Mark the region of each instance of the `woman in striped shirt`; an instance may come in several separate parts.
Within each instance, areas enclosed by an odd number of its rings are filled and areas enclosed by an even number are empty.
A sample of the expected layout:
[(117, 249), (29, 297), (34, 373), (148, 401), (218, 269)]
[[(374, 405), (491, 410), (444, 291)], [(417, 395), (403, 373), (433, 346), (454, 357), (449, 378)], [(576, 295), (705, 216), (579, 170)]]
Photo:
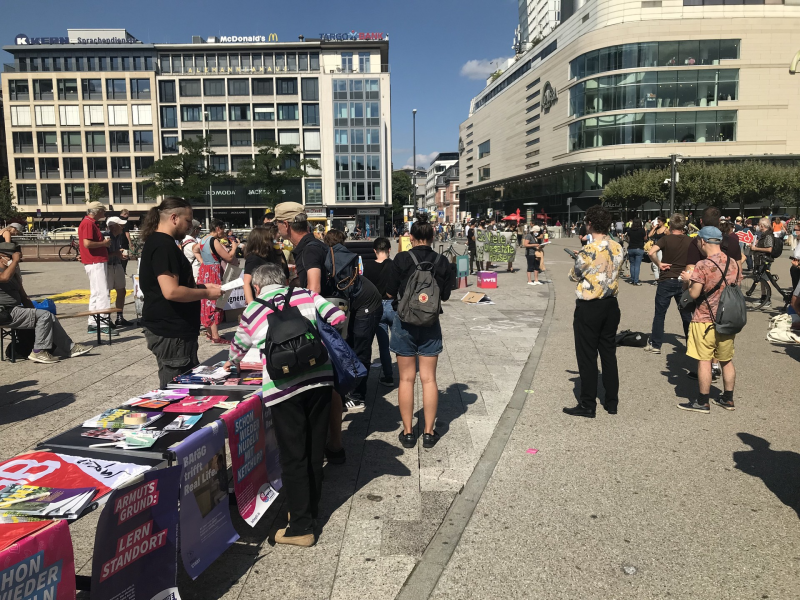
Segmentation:
[[(290, 515), (289, 525), (276, 533), (275, 542), (307, 547), (315, 544), (314, 521), (317, 517), (322, 483), (322, 471), (334, 378), (330, 360), (298, 375), (274, 380), (270, 378), (266, 368), (263, 369), (263, 401), (271, 408), (280, 454), (283, 484), (287, 499), (287, 509)], [(268, 315), (272, 312), (270, 308), (254, 301), (249, 304), (244, 312), (229, 351), (229, 360), (225, 367), (239, 363), (251, 347), (264, 348), (268, 327)], [(346, 316), (340, 309), (312, 291), (297, 288), (292, 292), (290, 304), (315, 325), (319, 317), (336, 327), (344, 322)], [(280, 266), (270, 263), (254, 269), (251, 282), (259, 299), (270, 301), (281, 307), (288, 290), (284, 273)]]

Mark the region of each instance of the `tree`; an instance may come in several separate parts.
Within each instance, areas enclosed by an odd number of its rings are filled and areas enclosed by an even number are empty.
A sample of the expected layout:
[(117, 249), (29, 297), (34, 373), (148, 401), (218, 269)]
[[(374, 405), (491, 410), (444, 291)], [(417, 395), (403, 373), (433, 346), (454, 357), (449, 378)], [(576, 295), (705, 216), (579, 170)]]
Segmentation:
[(394, 171), (392, 174), (392, 211), (397, 214), (402, 214), (403, 206), (415, 203), (415, 194), (411, 176), (405, 171)]
[(154, 199), (165, 196), (176, 196), (196, 201), (206, 195), (210, 185), (220, 178), (220, 174), (210, 166), (210, 157), (216, 154), (210, 149), (209, 138), (204, 137), (197, 139), (186, 139), (179, 143), (182, 152), (175, 155), (167, 156), (157, 161), (145, 171), (145, 175), (149, 177), (144, 183), (147, 195)]
[(282, 201), (287, 184), (308, 176), (307, 168), (320, 169), (319, 163), (314, 159), (300, 158), (301, 154), (299, 147), (289, 145), (281, 145), (277, 142), (268, 140), (255, 143), (258, 150), (254, 159), (239, 164), (236, 180), (245, 187), (257, 191), (260, 198), (270, 207)]
[(14, 199), (14, 193), (8, 177), (4, 177), (0, 182), (0, 218), (7, 220), (14, 218), (19, 213), (13, 205)]
[(83, 200), (86, 202), (92, 202), (99, 201), (103, 198), (107, 191), (99, 184), (91, 184), (89, 188), (89, 195), (88, 200)]
[(498, 78), (502, 76), (503, 71), (499, 69), (492, 73), (490, 77), (492, 82), (496, 81)]

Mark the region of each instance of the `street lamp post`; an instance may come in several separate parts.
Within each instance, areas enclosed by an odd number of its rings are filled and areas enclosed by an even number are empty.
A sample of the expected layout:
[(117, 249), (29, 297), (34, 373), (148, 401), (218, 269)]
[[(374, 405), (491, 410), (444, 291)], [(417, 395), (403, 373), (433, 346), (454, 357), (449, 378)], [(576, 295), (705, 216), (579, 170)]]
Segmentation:
[(670, 188), (670, 216), (674, 214), (675, 202), (676, 177), (677, 165), (677, 156), (679, 156), (675, 154), (670, 155), (671, 163)]
[[(204, 111), (204, 117), (206, 133), (206, 143), (208, 146), (208, 138), (210, 134), (210, 116), (209, 111)], [(209, 178), (209, 192), (210, 214), (210, 218), (213, 219), (214, 218), (213, 211), (213, 203), (212, 184)], [(211, 171), (210, 153), (207, 156), (208, 174), (210, 178)]]
[(416, 205), (417, 203), (417, 197), (416, 180), (417, 176), (416, 165), (416, 145), (415, 141), (416, 123), (416, 117), (417, 109), (413, 109), (412, 114), (412, 124), (413, 122), (412, 131), (412, 138), (413, 170), (413, 190), (414, 200), (413, 204)]

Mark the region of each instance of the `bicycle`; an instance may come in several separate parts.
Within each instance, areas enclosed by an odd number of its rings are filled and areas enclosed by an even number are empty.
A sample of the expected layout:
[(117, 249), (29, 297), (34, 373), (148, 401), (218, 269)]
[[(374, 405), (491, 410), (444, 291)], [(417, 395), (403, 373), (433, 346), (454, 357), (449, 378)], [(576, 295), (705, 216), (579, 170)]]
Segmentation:
[[(770, 263), (764, 262), (760, 265), (755, 267), (751, 273), (744, 277), (741, 286), (742, 290), (744, 290), (745, 298), (748, 310), (758, 310), (771, 303), (772, 286), (778, 291), (784, 303), (784, 308), (791, 303), (792, 294), (792, 290), (783, 290), (778, 284), (779, 277), (770, 271)], [(752, 298), (752, 296), (757, 287), (761, 287), (762, 282), (767, 284), (762, 289), (762, 294), (758, 299)], [(766, 294), (763, 293), (765, 288)]]
[(69, 245), (61, 247), (59, 250), (59, 258), (63, 261), (76, 261), (80, 259), (79, 245), (77, 241), (74, 236), (71, 236)]

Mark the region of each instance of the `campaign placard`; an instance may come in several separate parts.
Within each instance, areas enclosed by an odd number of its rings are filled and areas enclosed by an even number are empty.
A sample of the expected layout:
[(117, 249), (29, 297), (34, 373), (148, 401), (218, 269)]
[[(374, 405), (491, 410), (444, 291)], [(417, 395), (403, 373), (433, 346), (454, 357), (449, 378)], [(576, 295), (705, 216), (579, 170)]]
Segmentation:
[(91, 600), (110, 600), (116, 598), (128, 600), (180, 600), (177, 585), (177, 547), (178, 501), (181, 467), (174, 467), (146, 472), (143, 481), (115, 491), (111, 495), (98, 521), (92, 565)]
[(262, 406), (264, 425), (265, 439), (266, 465), (268, 477), (272, 488), (277, 492), (282, 489), (282, 470), (280, 464), (280, 454), (274, 426), (271, 408), (263, 405), (262, 399)]
[(45, 528), (22, 538), (0, 552), (0, 598), (14, 600), (74, 600), (76, 592), (74, 556), (67, 521), (48, 522)]
[(277, 496), (277, 491), (270, 485), (266, 464), (266, 445), (264, 429), (262, 399), (256, 395), (240, 403), (237, 407), (221, 416), (227, 428), (231, 455), (234, 481), (234, 489), (240, 514), (250, 526), (254, 526), (263, 515)]
[(182, 561), (187, 572), (194, 580), (199, 575), (239, 538), (232, 525), (228, 497), (228, 481), (225, 448), (225, 431), (222, 423), (218, 421), (197, 431), (173, 449), (182, 470), (180, 493), (180, 528)]

